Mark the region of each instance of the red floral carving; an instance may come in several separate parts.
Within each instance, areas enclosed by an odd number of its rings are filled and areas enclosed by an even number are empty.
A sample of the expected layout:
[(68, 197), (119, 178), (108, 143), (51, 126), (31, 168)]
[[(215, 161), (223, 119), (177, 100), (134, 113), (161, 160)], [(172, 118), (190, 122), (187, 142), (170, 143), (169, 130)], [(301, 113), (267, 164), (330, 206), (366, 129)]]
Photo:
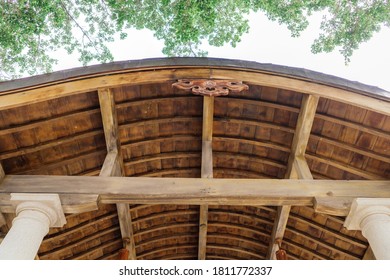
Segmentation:
[(235, 92), (240, 92), (249, 88), (248, 86), (244, 84), (240, 81), (224, 80), (208, 80), (201, 79), (197, 80), (180, 80), (172, 85), (174, 87), (185, 90), (191, 90), (193, 94), (197, 95), (208, 96), (224, 96), (228, 95), (230, 91)]

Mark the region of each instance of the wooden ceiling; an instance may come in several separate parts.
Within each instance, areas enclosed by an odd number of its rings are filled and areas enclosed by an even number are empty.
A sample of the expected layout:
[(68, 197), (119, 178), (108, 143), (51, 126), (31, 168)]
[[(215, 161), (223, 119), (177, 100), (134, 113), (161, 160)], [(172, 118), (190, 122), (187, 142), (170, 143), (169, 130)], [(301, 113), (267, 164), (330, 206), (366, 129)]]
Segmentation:
[[(9, 197), (11, 192), (60, 192), (64, 210), (67, 214), (67, 224), (62, 228), (53, 228), (45, 238), (38, 253), (38, 259), (117, 259), (119, 250), (124, 247), (129, 249), (129, 259), (270, 259), (280, 244), (290, 259), (352, 259), (373, 258), (368, 243), (359, 231), (348, 231), (342, 226), (352, 199), (357, 196), (374, 197), (390, 197), (388, 193), (390, 174), (390, 93), (377, 88), (306, 70), (249, 62), (201, 58), (177, 58), (122, 62), (69, 70), (36, 77), (0, 83), (0, 159), (5, 175), (0, 187), (0, 222), (2, 234), (6, 234), (14, 216)], [(197, 79), (242, 81), (249, 89), (219, 97), (200, 96), (171, 86), (181, 79)], [(172, 179), (162, 180), (140, 181), (138, 177), (166, 177)], [(116, 179), (112, 176), (137, 177)]]

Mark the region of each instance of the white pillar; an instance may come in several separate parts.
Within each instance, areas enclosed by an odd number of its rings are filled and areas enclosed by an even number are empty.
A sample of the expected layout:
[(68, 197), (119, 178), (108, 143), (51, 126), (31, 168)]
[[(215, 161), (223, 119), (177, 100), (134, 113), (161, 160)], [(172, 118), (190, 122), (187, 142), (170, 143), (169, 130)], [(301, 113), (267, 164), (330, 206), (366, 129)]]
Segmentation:
[(344, 224), (347, 229), (352, 230), (361, 230), (364, 237), (366, 237), (377, 260), (390, 260), (390, 199), (384, 198), (377, 199), (363, 198), (358, 198), (353, 201), (350, 212)]
[(59, 197), (57, 194), (47, 194), (43, 195), (39, 194), (11, 194), (11, 199), (16, 205), (16, 216), (12, 223), (12, 227), (11, 228), (0, 245), (0, 260), (33, 260), (36, 255), (44, 237), (48, 232), (50, 227), (62, 227), (66, 222)]

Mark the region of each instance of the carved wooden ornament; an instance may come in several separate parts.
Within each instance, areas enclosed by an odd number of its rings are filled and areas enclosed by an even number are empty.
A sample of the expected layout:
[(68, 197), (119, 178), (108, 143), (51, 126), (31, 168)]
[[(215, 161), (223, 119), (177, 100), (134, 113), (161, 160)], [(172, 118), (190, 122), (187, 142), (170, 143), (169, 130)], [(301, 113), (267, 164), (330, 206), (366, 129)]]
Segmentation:
[(249, 89), (248, 85), (243, 84), (241, 81), (223, 80), (207, 80), (203, 79), (195, 80), (186, 80), (182, 79), (184, 80), (179, 80), (171, 86), (185, 90), (191, 90), (193, 94), (197, 95), (208, 96), (225, 96), (229, 94), (229, 91), (236, 92), (240, 92)]

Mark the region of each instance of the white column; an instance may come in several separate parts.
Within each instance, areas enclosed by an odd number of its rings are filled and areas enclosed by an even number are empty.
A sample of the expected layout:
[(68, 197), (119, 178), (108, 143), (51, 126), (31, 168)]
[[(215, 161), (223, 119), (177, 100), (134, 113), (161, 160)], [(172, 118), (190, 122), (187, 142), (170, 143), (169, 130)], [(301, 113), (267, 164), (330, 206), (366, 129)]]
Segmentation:
[(0, 260), (33, 260), (36, 255), (44, 237), (49, 231), (49, 227), (62, 227), (66, 222), (59, 197), (57, 194), (11, 194), (11, 200), (16, 204), (16, 216), (12, 223), (13, 225), (0, 245)]
[(364, 237), (366, 237), (377, 260), (390, 260), (390, 199), (384, 198), (377, 199), (363, 198), (358, 198), (353, 201), (350, 212), (344, 224), (345, 227), (349, 230), (361, 230)]

